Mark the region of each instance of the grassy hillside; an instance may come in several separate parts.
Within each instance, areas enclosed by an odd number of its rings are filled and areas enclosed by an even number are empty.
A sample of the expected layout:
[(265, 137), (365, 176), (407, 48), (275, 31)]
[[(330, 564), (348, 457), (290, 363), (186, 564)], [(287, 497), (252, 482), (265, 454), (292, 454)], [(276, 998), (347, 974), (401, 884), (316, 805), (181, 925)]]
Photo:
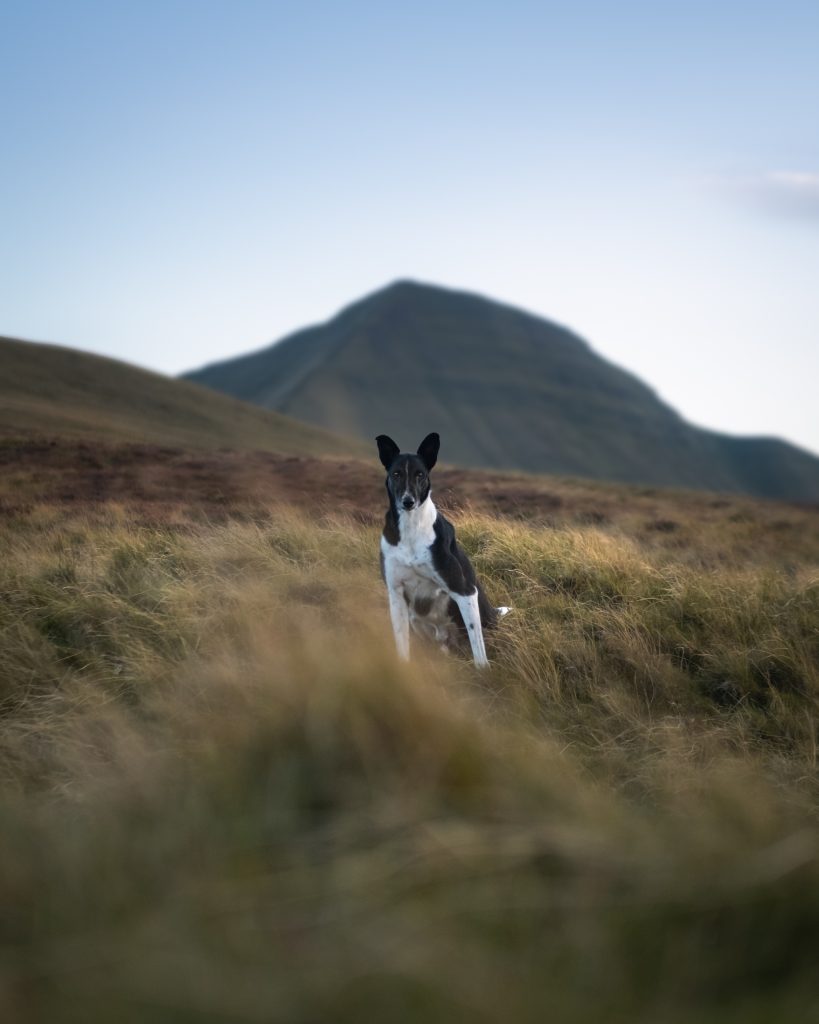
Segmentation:
[(186, 375), (207, 386), (318, 425), (367, 440), (386, 431), (404, 448), (415, 444), (433, 428), (443, 436), (445, 458), (462, 466), (523, 470), (671, 486), (742, 492), (768, 497), (819, 501), (819, 458), (785, 442), (751, 438), (735, 439), (691, 426), (638, 378), (601, 358), (577, 335), (551, 322), (475, 295), (409, 282), (399, 282), (348, 307), (326, 323), (299, 332), (262, 351), (215, 364)]
[[(225, 500), (217, 520), (201, 513), (202, 468), (178, 458), (171, 473), (140, 477), (147, 491), (130, 500), (125, 486), (60, 498), (46, 461), (19, 463), (10, 500), (0, 503), (0, 822), (0, 1015), (4, 1021), (429, 1021), (803, 1023), (819, 1014), (819, 793), (816, 758), (819, 703), (819, 534), (815, 513), (752, 501), (643, 493), (557, 481), (527, 495), (507, 478), (508, 515), (461, 511), (456, 525), (493, 597), (515, 608), (490, 644), (491, 669), (419, 649), (409, 667), (396, 663), (376, 561), (381, 479), (363, 484), (346, 512), (292, 486), (292, 504), (270, 505), (266, 467)], [(490, 478), (451, 476), (454, 497), (479, 509)], [(123, 446), (120, 459), (146, 452)]]
[(0, 338), (0, 434), (17, 435), (24, 431), (42, 435), (81, 436), (119, 440), (127, 439), (197, 447), (226, 447), (309, 453), (340, 453), (357, 450), (357, 443), (343, 440), (315, 427), (299, 423), (273, 412), (262, 410), (196, 385), (155, 374), (124, 363), (61, 347)]

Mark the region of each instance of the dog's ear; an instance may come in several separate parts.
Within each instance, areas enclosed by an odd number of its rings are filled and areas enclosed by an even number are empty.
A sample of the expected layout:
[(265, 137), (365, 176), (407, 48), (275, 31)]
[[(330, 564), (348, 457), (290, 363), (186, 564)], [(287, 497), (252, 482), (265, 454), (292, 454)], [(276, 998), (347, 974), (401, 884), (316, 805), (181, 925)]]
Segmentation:
[(436, 463), (440, 445), (440, 439), (438, 434), (434, 432), (427, 435), (418, 447), (417, 453), (426, 466), (427, 470), (430, 472)]
[(377, 435), (376, 440), (380, 459), (384, 467), (388, 469), (400, 451), (398, 446), (388, 435)]

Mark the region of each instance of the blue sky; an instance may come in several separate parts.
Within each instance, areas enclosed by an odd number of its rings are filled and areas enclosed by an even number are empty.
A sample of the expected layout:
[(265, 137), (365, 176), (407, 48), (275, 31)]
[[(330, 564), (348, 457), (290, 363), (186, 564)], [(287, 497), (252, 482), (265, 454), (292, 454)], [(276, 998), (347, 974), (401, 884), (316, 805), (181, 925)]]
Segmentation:
[(637, 373), (693, 422), (735, 433), (775, 433), (819, 453), (819, 133), (819, 4), (812, 2), (598, 2), (550, 3), (164, 2), (2, 0), (0, 10), (0, 333), (69, 344), (172, 373), (260, 346), (297, 327), (329, 317), (342, 305), (401, 276), (477, 290), (563, 322), (585, 336), (600, 353)]

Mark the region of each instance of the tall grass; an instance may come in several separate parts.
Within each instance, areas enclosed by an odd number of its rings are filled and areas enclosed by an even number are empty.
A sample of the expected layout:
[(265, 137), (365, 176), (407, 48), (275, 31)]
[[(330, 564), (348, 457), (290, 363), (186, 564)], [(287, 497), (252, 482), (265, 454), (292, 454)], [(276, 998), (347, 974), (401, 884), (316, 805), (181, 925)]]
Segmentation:
[(819, 1014), (819, 834), (816, 759), (819, 682), (819, 575), (816, 564), (742, 559), (734, 537), (696, 537), (675, 548), (626, 530), (592, 525), (555, 530), (470, 514), (457, 524), (492, 597), (515, 608), (490, 643), (490, 671), (416, 647), (411, 666), (396, 662), (377, 565), (377, 528), (341, 517), (309, 518), (285, 507), (253, 520), (134, 527), (126, 507), (69, 516), (54, 506), (11, 517), (0, 535), (0, 783), (0, 1012), (4, 1021), (626, 1021), (801, 1022)]

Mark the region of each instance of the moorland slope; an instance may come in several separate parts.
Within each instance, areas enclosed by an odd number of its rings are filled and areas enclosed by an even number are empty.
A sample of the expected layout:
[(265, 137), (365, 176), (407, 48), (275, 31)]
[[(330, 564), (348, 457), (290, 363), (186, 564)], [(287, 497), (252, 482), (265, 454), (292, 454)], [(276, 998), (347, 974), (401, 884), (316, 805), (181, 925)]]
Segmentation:
[(63, 347), (0, 337), (0, 433), (13, 437), (21, 434), (140, 441), (199, 448), (224, 447), (305, 453), (340, 453), (365, 450), (362, 446), (272, 411), (264, 410), (187, 381), (171, 378), (115, 360)]
[[(515, 609), (489, 641), (490, 669), (416, 645), (409, 666), (396, 660), (377, 557), (384, 479), (373, 465), (57, 438), (1, 445), (0, 504), (0, 1019), (11, 1022), (338, 1021), (387, 1020), (401, 1024), (540, 1024), (546, 1018), (573, 1024), (757, 1024), (813, 1021), (819, 1009), (819, 787), (816, 782), (819, 699), (819, 530), (811, 509), (733, 498), (452, 471), (435, 483), (491, 596)], [(333, 487), (317, 490), (317, 469), (331, 467)]]

